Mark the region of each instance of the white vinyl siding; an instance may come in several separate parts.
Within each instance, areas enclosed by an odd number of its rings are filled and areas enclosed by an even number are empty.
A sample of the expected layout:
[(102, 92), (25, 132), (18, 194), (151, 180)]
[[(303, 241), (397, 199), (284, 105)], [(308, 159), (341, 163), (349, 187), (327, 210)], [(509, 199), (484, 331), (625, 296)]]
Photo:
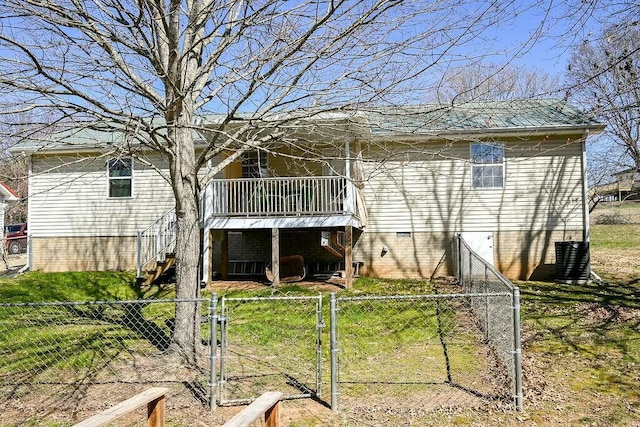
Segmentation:
[[(583, 205), (581, 179), (582, 145), (578, 143), (568, 145), (563, 141), (545, 141), (542, 148), (531, 149), (520, 142), (505, 143), (505, 187), (489, 191), (480, 191), (470, 188), (471, 175), (469, 143), (456, 142), (451, 145), (430, 144), (428, 148), (433, 155), (412, 154), (398, 161), (364, 162), (366, 182), (365, 195), (369, 218), (366, 232), (437, 232), (469, 231), (574, 230), (583, 228)], [(399, 145), (396, 154), (403, 148)]]
[[(173, 194), (168, 183), (153, 169), (137, 161), (133, 178), (135, 190), (132, 198), (107, 198), (105, 192), (106, 183), (108, 179), (105, 157), (48, 156), (33, 156), (32, 161), (33, 168), (29, 190), (30, 195), (29, 226), (31, 234), (38, 237), (50, 236), (65, 237), (94, 236), (135, 236), (137, 231), (148, 226), (164, 213), (175, 206)], [(161, 169), (166, 169), (166, 165), (159, 159), (150, 158)]]

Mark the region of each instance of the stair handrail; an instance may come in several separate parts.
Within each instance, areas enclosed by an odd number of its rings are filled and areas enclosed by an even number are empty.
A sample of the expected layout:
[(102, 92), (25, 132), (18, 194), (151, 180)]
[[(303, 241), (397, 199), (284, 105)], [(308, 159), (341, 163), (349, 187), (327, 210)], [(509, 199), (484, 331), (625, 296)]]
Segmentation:
[(166, 212), (153, 223), (146, 228), (137, 232), (137, 277), (142, 277), (142, 272), (145, 266), (152, 261), (161, 262), (165, 260), (166, 254), (174, 251), (176, 239), (176, 221), (175, 208)]

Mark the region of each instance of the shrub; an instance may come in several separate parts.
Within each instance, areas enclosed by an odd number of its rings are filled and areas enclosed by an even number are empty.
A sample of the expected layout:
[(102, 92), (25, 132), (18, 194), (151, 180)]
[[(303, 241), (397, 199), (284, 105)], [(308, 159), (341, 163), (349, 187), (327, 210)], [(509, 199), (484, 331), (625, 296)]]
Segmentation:
[(593, 221), (594, 224), (613, 225), (629, 224), (631, 222), (629, 217), (618, 213), (609, 213), (605, 214), (602, 214), (595, 217)]

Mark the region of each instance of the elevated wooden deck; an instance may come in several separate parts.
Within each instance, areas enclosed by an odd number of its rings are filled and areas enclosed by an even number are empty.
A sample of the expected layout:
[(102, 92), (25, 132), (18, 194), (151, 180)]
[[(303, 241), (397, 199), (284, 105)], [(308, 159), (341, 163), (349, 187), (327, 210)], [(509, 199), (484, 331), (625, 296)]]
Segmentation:
[(357, 187), (348, 178), (332, 176), (316, 176), (314, 177), (287, 177), (244, 179), (227, 179), (213, 180), (205, 195), (205, 216), (204, 227), (211, 229), (287, 228), (301, 228), (343, 226), (349, 225), (359, 227), (363, 209), (359, 200)]

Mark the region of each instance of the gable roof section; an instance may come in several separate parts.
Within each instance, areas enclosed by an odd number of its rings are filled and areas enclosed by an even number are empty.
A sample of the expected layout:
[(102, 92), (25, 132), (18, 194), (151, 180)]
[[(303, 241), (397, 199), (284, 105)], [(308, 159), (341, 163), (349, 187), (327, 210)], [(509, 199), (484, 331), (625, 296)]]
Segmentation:
[(14, 201), (19, 200), (19, 196), (10, 188), (7, 185), (0, 181), (0, 200), (4, 199), (6, 201)]
[(11, 152), (18, 152), (23, 151), (28, 152), (65, 150), (76, 151), (87, 149), (105, 148), (125, 144), (124, 133), (119, 131), (105, 131), (78, 126), (80, 127), (63, 130), (37, 138), (26, 139), (21, 141), (10, 149)]
[(405, 134), (428, 135), (513, 132), (550, 130), (554, 131), (569, 130), (588, 130), (599, 133), (605, 126), (591, 116), (562, 100), (550, 99), (526, 99), (522, 100), (488, 101), (476, 101), (450, 105), (427, 105), (374, 109), (363, 113), (367, 120), (372, 135), (381, 137)]
[[(469, 135), (516, 134), (543, 132), (559, 134), (563, 132), (584, 133), (588, 131), (595, 133), (602, 131), (605, 125), (565, 101), (556, 99), (523, 99), (496, 101), (475, 101), (456, 104), (433, 104), (406, 106), (364, 108), (311, 112), (303, 110), (276, 114), (270, 119), (255, 120), (257, 126), (262, 125), (266, 128), (284, 119), (296, 122), (292, 129), (300, 129), (300, 123), (312, 123), (321, 128), (325, 122), (330, 127), (339, 122), (364, 136), (385, 139), (395, 137), (440, 137)], [(43, 138), (23, 141), (12, 148), (11, 152), (66, 151), (84, 151), (142, 144), (128, 135), (126, 131), (96, 129), (85, 126), (61, 131)], [(222, 123), (224, 115), (213, 115), (197, 120), (206, 126)], [(238, 123), (251, 119), (251, 114), (237, 116)], [(202, 142), (203, 137), (195, 134), (196, 142)]]
[[(81, 123), (75, 127), (71, 127), (38, 137), (23, 140), (12, 147), (9, 151), (13, 153), (26, 152), (24, 153), (47, 152), (83, 152), (110, 149), (117, 149), (144, 145), (143, 141), (124, 128), (121, 130), (116, 127), (103, 126), (102, 128), (94, 123)], [(194, 137), (197, 142), (202, 139), (198, 133), (194, 131)]]

